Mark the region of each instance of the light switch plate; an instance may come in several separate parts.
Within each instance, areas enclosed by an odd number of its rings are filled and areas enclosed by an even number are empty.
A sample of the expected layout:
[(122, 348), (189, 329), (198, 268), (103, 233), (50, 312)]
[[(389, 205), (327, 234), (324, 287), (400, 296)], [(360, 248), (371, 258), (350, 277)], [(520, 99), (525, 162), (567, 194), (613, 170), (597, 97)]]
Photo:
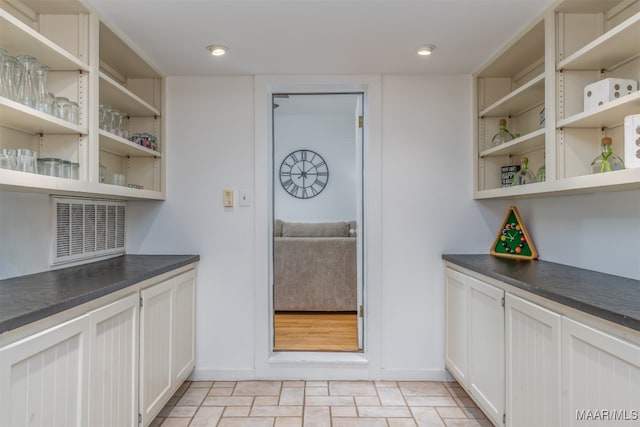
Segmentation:
[(233, 190), (231, 190), (225, 189), (227, 190), (223, 190), (223, 207), (233, 207)]
[(250, 206), (250, 196), (248, 191), (244, 190), (239, 190), (238, 195), (239, 193), (238, 199), (239, 197), (239, 206), (245, 207)]

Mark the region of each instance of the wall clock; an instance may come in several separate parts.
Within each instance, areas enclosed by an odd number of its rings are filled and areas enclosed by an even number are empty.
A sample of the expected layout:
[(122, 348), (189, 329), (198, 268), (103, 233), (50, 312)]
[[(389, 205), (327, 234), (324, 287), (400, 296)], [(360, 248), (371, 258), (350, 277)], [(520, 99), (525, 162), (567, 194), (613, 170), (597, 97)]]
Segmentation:
[(308, 199), (316, 196), (322, 192), (326, 186), (328, 181), (329, 175), (328, 167), (324, 159), (317, 153), (313, 151), (305, 149), (300, 149), (293, 152), (286, 156), (282, 162), (280, 168), (280, 181), (283, 188), (287, 193), (294, 197), (301, 199)]
[(537, 252), (533, 243), (521, 218), (516, 206), (510, 206), (503, 221), (501, 229), (497, 234), (491, 249), (491, 254), (495, 256), (502, 257), (520, 259), (537, 259)]

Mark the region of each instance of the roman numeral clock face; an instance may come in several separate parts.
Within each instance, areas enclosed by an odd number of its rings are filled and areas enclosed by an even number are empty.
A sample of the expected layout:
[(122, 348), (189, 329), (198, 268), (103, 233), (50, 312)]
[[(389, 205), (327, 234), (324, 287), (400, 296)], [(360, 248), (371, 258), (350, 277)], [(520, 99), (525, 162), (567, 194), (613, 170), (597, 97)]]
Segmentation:
[(310, 150), (302, 149), (293, 152), (286, 156), (280, 167), (280, 182), (285, 191), (294, 197), (301, 199), (307, 199), (317, 196), (326, 187), (329, 176), (328, 166), (322, 157), (318, 154)]

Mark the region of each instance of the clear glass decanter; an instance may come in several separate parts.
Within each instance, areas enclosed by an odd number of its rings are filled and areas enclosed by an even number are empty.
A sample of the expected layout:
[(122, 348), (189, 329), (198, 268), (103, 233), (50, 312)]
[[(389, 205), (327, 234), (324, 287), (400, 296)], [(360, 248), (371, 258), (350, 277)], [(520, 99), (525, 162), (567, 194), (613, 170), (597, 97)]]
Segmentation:
[(512, 140), (515, 138), (513, 134), (507, 130), (506, 126), (507, 122), (505, 119), (501, 119), (499, 123), (500, 127), (499, 131), (493, 136), (492, 141), (492, 146), (497, 146)]
[(528, 157), (522, 157), (521, 162), (521, 167), (519, 171), (513, 176), (512, 185), (523, 185), (532, 183), (537, 181), (534, 175), (529, 169), (528, 166)]
[(594, 160), (591, 164), (591, 173), (601, 173), (624, 169), (624, 163), (621, 158), (614, 154), (611, 147), (612, 141), (610, 137), (603, 137), (601, 143), (602, 154), (597, 157)]
[(46, 83), (47, 73), (50, 67), (40, 64), (36, 64), (33, 69), (36, 92), (36, 103), (35, 108), (47, 114), (51, 114), (51, 105), (46, 88)]
[(36, 90), (33, 69), (37, 59), (32, 56), (26, 55), (21, 55), (16, 57), (18, 64), (19, 74), (17, 92), (17, 101), (32, 108), (36, 108)]

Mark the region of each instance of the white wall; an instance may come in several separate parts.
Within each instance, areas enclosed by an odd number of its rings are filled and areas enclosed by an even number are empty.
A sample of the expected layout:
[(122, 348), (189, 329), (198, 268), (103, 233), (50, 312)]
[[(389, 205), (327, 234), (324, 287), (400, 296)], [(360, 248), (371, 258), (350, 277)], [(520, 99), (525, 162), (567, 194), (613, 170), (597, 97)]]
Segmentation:
[[(383, 77), (382, 198), (382, 270), (381, 327), (378, 332), (382, 346), (380, 375), (389, 378), (428, 378), (443, 372), (443, 279), (441, 253), (487, 253), (508, 205), (517, 204), (542, 259), (640, 279), (637, 244), (640, 240), (640, 191), (632, 191), (517, 200), (473, 201), (471, 187), (471, 77), (408, 76), (387, 76)], [(254, 373), (255, 296), (254, 259), (255, 206), (222, 208), (222, 189), (229, 188), (254, 191), (253, 77), (168, 78), (168, 185), (166, 202), (129, 202), (127, 245), (129, 253), (196, 253), (201, 255), (197, 292), (197, 372), (228, 378), (250, 378)], [(48, 196), (35, 194), (0, 192), (0, 263), (2, 277), (11, 277), (47, 268), (42, 262), (48, 250), (48, 233)]]
[[(302, 222), (349, 221), (356, 219), (356, 174), (355, 109), (351, 114), (322, 114), (318, 113), (296, 114), (279, 114), (276, 108), (274, 135), (274, 216), (279, 219)], [(280, 184), (279, 167), (283, 159), (292, 152), (301, 149), (309, 149), (321, 155), (327, 164), (329, 172), (329, 179), (323, 191), (315, 197), (307, 199), (298, 199), (288, 194)]]

